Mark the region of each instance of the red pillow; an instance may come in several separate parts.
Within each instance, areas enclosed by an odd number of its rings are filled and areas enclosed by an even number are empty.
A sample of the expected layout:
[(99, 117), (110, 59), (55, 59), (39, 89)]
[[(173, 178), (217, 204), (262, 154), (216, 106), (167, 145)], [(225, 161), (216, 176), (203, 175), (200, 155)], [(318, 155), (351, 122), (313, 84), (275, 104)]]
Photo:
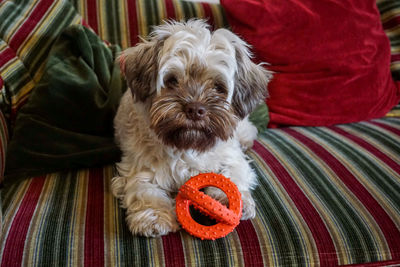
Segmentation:
[(232, 29), (252, 45), (257, 59), (272, 64), (268, 68), (276, 73), (269, 87), (270, 96), (267, 102), (270, 112), (270, 127), (289, 125), (301, 125), (314, 126), (338, 124), (370, 119), (383, 116), (400, 100), (400, 85), (393, 82), (390, 71), (390, 43), (383, 30), (375, 0), (352, 1), (348, 0), (294, 0), (284, 1), (262, 0), (221, 0)]

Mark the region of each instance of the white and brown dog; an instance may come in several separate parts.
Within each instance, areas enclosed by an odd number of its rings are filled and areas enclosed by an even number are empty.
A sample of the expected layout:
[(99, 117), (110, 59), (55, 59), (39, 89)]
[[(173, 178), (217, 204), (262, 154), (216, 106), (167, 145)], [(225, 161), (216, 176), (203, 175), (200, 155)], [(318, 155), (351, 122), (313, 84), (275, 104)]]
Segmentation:
[[(155, 28), (148, 40), (124, 51), (120, 59), (129, 88), (122, 98), (115, 120), (115, 137), (123, 153), (121, 162), (117, 164), (119, 176), (112, 178), (112, 193), (121, 200), (122, 205), (126, 210), (126, 221), (133, 234), (148, 236), (164, 235), (179, 228), (174, 209), (174, 196), (178, 190), (190, 177), (203, 172), (213, 172), (223, 174), (234, 182), (242, 194), (243, 204), (242, 220), (255, 217), (255, 204), (250, 191), (256, 184), (256, 178), (243, 151), (252, 145), (258, 131), (248, 120), (247, 116), (267, 95), (267, 85), (272, 75), (261, 66), (252, 63), (247, 43), (225, 28), (210, 32), (208, 25), (203, 20), (192, 20), (184, 23), (169, 22)], [(226, 197), (221, 191), (209, 189), (207, 193), (219, 200), (226, 201)]]

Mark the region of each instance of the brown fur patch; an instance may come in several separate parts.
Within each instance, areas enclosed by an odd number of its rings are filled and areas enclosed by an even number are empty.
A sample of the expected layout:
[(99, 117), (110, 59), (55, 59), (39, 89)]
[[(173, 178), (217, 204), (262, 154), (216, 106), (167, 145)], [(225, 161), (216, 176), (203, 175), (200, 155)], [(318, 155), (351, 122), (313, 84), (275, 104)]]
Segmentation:
[[(226, 95), (219, 92), (215, 89), (211, 82), (205, 83), (207, 87), (202, 90), (199, 88), (201, 83), (197, 83), (192, 79), (174, 88), (163, 88), (160, 95), (155, 97), (150, 110), (151, 122), (151, 127), (162, 141), (166, 144), (183, 150), (192, 149), (203, 152), (214, 146), (218, 139), (225, 141), (232, 136), (236, 125), (236, 118), (231, 111), (229, 104), (226, 101)], [(205, 106), (206, 114), (201, 120), (190, 120), (184, 110), (185, 105), (192, 102), (198, 102)]]

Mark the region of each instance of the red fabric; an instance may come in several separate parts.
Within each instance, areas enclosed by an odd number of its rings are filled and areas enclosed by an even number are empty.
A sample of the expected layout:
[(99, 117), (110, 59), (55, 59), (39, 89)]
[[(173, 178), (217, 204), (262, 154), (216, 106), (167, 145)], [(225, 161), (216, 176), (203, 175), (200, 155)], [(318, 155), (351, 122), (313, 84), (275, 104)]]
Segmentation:
[(303, 0), (274, 1), (269, 0), (220, 0), (226, 11), (229, 22), (234, 31), (251, 44), (258, 60), (270, 63), (269, 69), (276, 72), (269, 86), (270, 97), (267, 101), (270, 111), (270, 128), (285, 125), (303, 125), (316, 126), (359, 121), (383, 116), (400, 100), (399, 85), (392, 80), (390, 69), (390, 43), (383, 30), (375, 0), (352, 1), (348, 0), (325, 0), (321, 1)]

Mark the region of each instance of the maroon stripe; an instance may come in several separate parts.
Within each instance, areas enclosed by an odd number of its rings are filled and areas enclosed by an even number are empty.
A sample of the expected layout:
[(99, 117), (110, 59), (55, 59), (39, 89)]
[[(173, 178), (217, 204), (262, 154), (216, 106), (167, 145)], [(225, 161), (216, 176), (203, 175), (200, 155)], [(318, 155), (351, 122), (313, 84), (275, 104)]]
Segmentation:
[(166, 236), (162, 236), (164, 254), (165, 266), (168, 267), (170, 266), (173, 267), (185, 266), (185, 258), (182, 243), (181, 238), (179, 233), (171, 233)]
[(90, 170), (89, 175), (87, 198), (86, 214), (85, 233), (84, 258), (85, 266), (93, 266), (95, 267), (104, 265), (104, 203), (103, 168), (94, 168)]
[(290, 128), (286, 128), (284, 131), (304, 144), (328, 165), (337, 175), (347, 187), (354, 194), (373, 217), (384, 235), (391, 252), (393, 260), (400, 257), (400, 234), (399, 230), (390, 217), (376, 200), (369, 192), (346, 167), (337, 159), (320, 145), (309, 138)]
[(245, 266), (264, 266), (263, 258), (262, 257), (261, 250), (257, 234), (253, 225), (249, 219), (244, 221), (240, 221), (240, 224), (237, 226), (236, 231), (240, 240), (242, 251)]
[(396, 128), (395, 128), (383, 123), (375, 121), (370, 121), (369, 123), (377, 126), (391, 132), (396, 135), (400, 136), (400, 130)]
[(391, 62), (393, 62), (400, 61), (400, 54), (392, 54), (391, 57)]
[(210, 5), (206, 3), (201, 3), (202, 6), (205, 14), (205, 17), (210, 25), (212, 26), (212, 30), (215, 30), (216, 28), (215, 22), (214, 20), (212, 11)]
[(167, 16), (167, 18), (172, 18), (176, 19), (176, 17), (174, 5), (172, 1), (173, 0), (165, 0), (165, 4)]
[(13, 36), (9, 43), (9, 46), (15, 51), (17, 51), (21, 45), (26, 39), (32, 31), (42, 19), (44, 15), (48, 10), (50, 7), (54, 2), (53, 0), (40, 0), (36, 5), (34, 9), (24, 23), (20, 26), (18, 30)]
[(397, 16), (393, 18), (384, 23), (383, 22), (383, 27), (385, 30), (390, 29), (396, 27), (400, 25), (400, 16)]
[(378, 158), (392, 169), (399, 174), (400, 174), (400, 165), (397, 163), (392, 159), (372, 145), (361, 138), (357, 136), (353, 135), (338, 127), (332, 126), (333, 127), (329, 127), (329, 129), (345, 137), (350, 140), (351, 140)]
[(86, 0), (86, 2), (87, 8), (86, 6), (87, 14), (87, 21), (90, 26), (97, 34), (99, 33), (98, 30), (99, 24), (98, 26), (97, 5), (97, 0)]
[(280, 182), (301, 214), (311, 232), (318, 250), (319, 258), (321, 266), (336, 266), (338, 261), (334, 244), (328, 230), (325, 225), (318, 212), (310, 201), (293, 179), (281, 163), (264, 147), (256, 141), (253, 148), (256, 153), (260, 156), (273, 172)]
[(27, 233), (35, 210), (41, 193), (45, 182), (45, 177), (37, 177), (32, 179), (30, 184), (19, 206), (19, 208), (14, 218), (11, 226), (9, 230), (5, 246), (4, 245), (3, 256), (1, 262), (1, 266), (8, 267), (17, 266), (21, 266), (23, 257), (23, 253), (25, 249), (25, 242), (27, 237)]
[(17, 56), (16, 55), (14, 51), (9, 47), (5, 49), (0, 53), (0, 66), (4, 66), (4, 64), (5, 64), (13, 58)]
[(130, 41), (130, 46), (134, 46), (139, 40), (138, 35), (138, 24), (137, 11), (136, 2), (138, 1), (133, 1), (127, 0), (128, 18), (128, 22)]

